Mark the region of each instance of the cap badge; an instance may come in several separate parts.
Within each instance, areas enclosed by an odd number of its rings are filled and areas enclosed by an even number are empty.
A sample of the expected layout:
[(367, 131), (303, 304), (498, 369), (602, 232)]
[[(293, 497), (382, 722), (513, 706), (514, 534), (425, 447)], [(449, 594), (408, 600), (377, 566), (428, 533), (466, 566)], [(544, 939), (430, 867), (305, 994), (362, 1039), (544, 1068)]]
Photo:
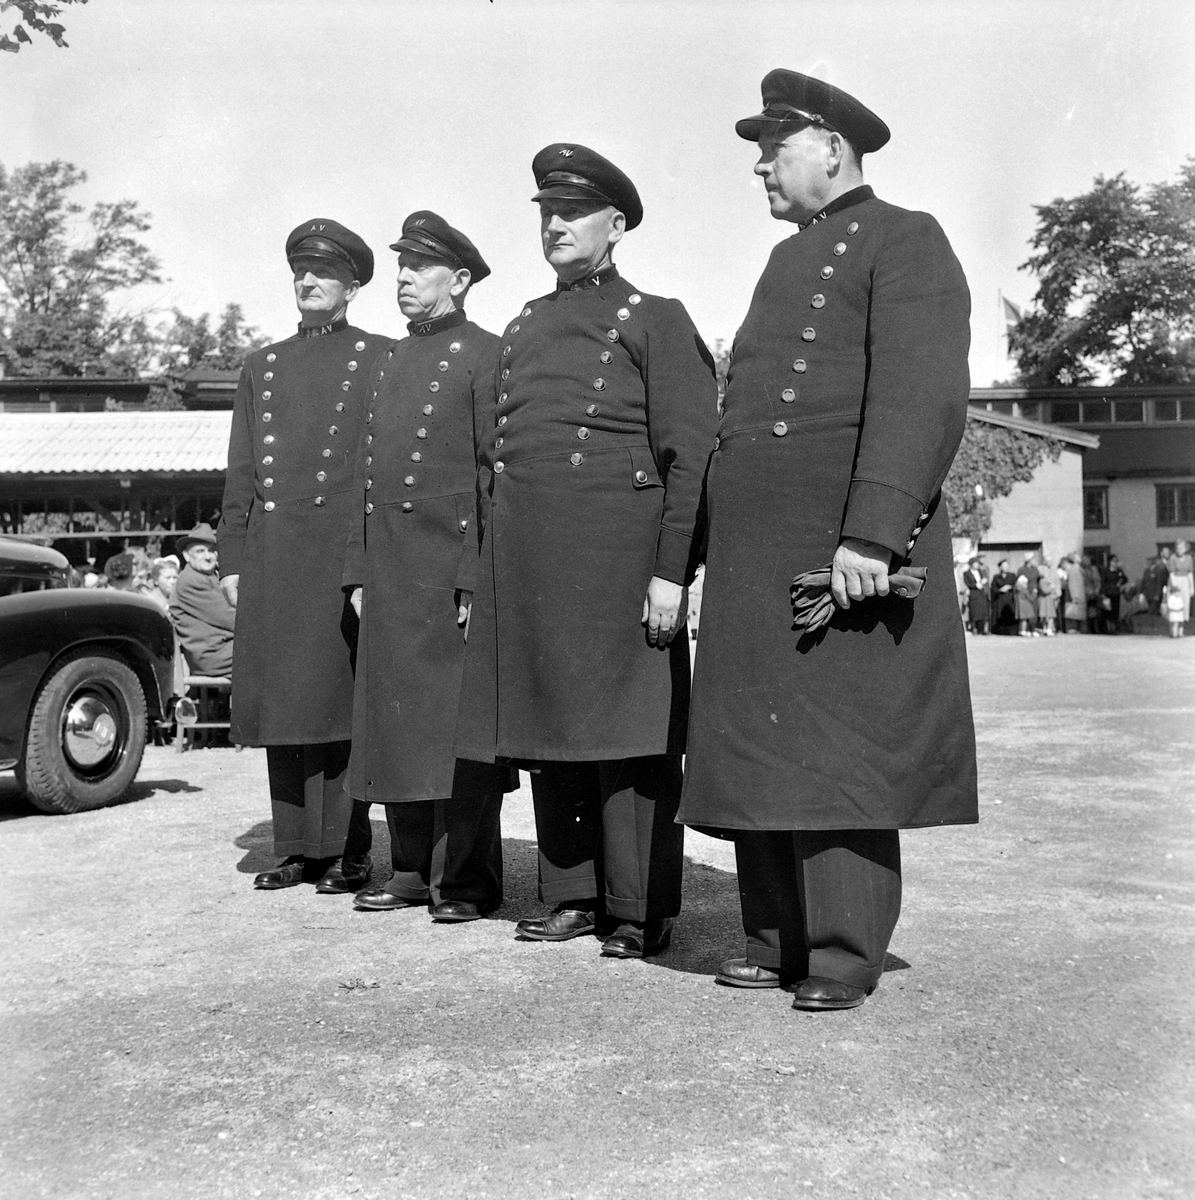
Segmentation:
[(424, 218), (419, 218), (411, 224), (416, 227), (420, 227), (424, 225), (427, 219)]
[(565, 147), (559, 150), (557, 155), (567, 158), (574, 156), (574, 149)]
[(310, 232), (322, 232), (326, 227), (326, 225), (322, 223), (313, 222), (309, 231)]

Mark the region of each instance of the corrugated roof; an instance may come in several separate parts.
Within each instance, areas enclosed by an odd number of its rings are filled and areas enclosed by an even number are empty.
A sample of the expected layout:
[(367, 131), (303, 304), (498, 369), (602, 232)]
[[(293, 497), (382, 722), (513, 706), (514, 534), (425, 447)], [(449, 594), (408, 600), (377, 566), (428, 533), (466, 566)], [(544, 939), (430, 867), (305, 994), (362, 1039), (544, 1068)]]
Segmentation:
[(970, 404), (968, 408), (968, 418), (1025, 432), (1038, 436), (1047, 437), (1093, 450), (1100, 445), (1100, 437), (1094, 434), (1068, 427), (1032, 420), (1018, 416), (989, 411)]
[(62, 413), (46, 414), (0, 413), (0, 474), (131, 474), (145, 472), (208, 472), (225, 470), (232, 411)]

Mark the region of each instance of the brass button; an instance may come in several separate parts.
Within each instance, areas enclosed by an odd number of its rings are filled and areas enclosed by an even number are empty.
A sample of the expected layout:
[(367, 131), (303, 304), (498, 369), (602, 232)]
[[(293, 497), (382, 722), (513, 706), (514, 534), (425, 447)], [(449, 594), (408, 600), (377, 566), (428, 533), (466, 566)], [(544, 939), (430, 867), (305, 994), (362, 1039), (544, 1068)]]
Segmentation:
[(598, 415), (599, 409), (596, 404), (591, 404), (585, 408), (585, 412), (587, 416), (592, 417)]
[(793, 364), (793, 371), (797, 373), (805, 373), (807, 369), (807, 362), (803, 359), (796, 359)]
[(442, 360), (438, 365), (438, 369), (442, 372), (447, 372), (449, 365), (446, 360)]
[(617, 329), (611, 329), (607, 331), (606, 336), (609, 341), (613, 343), (619, 341), (619, 335)]
[(468, 519), (461, 519), (458, 523), (460, 530), (463, 532), (467, 531), (468, 527)]
[(504, 426), (507, 422), (508, 419), (506, 415), (504, 415), (498, 418), (497, 425), (500, 427)]
[(504, 392), (499, 395), (498, 402), (500, 404), (505, 403), (508, 398), (508, 394)]
[(273, 477), (267, 477), (263, 479), (263, 487), (268, 488), (272, 487), (274, 483)]
[(597, 391), (601, 391), (605, 389), (606, 384), (603, 378), (600, 377), (595, 379), (592, 386)]
[(266, 455), (262, 460), (263, 465), (269, 466), (273, 464), (274, 459), (272, 455)]
[(322, 457), (331, 459), (332, 453), (330, 448), (325, 448), (322, 452)]
[(371, 446), (373, 439), (373, 434), (366, 434), (366, 444)]
[(345, 380), (347, 381), (343, 381), (341, 385), (342, 391), (347, 392), (351, 390), (352, 386), (351, 381)]
[(783, 421), (777, 421), (773, 427), (773, 432), (775, 436), (782, 437), (786, 435), (788, 431), (788, 425)]
[[(379, 369), (378, 376), (379, 381), (384, 378), (385, 372), (380, 370)], [(389, 354), (386, 359), (389, 360)], [(376, 396), (376, 391), (375, 394)]]
[(356, 371), (358, 368), (358, 364), (356, 360), (350, 360), (348, 364), (348, 371)]
[(496, 461), (494, 465), (494, 470), (495, 474), (504, 472), (504, 463), (501, 461)]
[(422, 462), (422, 456), (421, 452), (415, 451), (410, 456), (411, 461), (417, 463)]
[(647, 482), (648, 477), (646, 472), (640, 469), (635, 472), (635, 481), (642, 484)]
[(262, 413), (261, 419), (263, 423), (267, 423), (271, 421), (273, 415), (267, 411)]
[(449, 351), (454, 354), (459, 352), (461, 348), (461, 344), (459, 341), (455, 341), (449, 345)]
[(335, 410), (339, 413), (343, 413), (346, 407), (343, 402), (338, 402), (335, 406)]
[(438, 381), (432, 381), (429, 385), (429, 391), (434, 393), (440, 391), (440, 385)]
[(847, 235), (853, 235), (859, 231), (859, 222), (852, 221), (847, 228)]
[(599, 357), (601, 362), (604, 364), (609, 364), (612, 360), (612, 353), (608, 350), (602, 352)]
[(928, 520), (931, 515), (927, 512), (922, 512), (919, 516), (919, 521), (924, 522)]
[(508, 345), (503, 348), (502, 354), (504, 357), (509, 355), (511, 351), (511, 346)]
[(509, 368), (504, 368), (501, 374), (502, 381), (504, 381), (509, 378), (510, 372)]
[(524, 317), (530, 315), (532, 311), (530, 307), (526, 307), (521, 314)]
[(262, 401), (269, 401), (272, 397), (272, 392), (269, 390), (264, 390), (261, 395)]
[(328, 431), (330, 435), (335, 436), (339, 433), (338, 427), (334, 425), (330, 426)]
[(828, 280), (834, 275), (834, 268), (830, 265), (824, 265), (820, 272), (820, 277), (824, 280)]
[(811, 306), (816, 309), (820, 309), (824, 307), (826, 302), (825, 296), (819, 293), (814, 295), (811, 300)]
[(374, 413), (373, 415), (372, 411), (367, 413), (366, 422), (367, 424), (372, 422)]
[(264, 507), (265, 511), (269, 512), (273, 511), (275, 507), (275, 502), (271, 501), (266, 501), (263, 507)]
[(721, 440), (719, 436), (715, 436), (713, 444), (714, 451), (720, 449), (720, 444)]
[(263, 380), (268, 381), (273, 380), (274, 374), (272, 371), (268, 371), (264, 373)]
[(273, 363), (277, 357), (276, 353), (270, 352), (266, 357), (266, 362)]
[(519, 333), (521, 326), (516, 324), (511, 327), (511, 333), (514, 334)]
[(427, 428), (421, 427), (416, 430), (416, 437), (421, 440), (427, 439), (428, 435)]
[(504, 438), (500, 436), (496, 438), (494, 445), (494, 450), (500, 450), (504, 443)]
[(359, 341), (355, 343), (355, 348), (358, 352), (363, 351), (366, 347), (366, 343), (363, 341)]
[(641, 302), (641, 296), (636, 293), (632, 293), (628, 298), (629, 304), (636, 305)]
[(402, 507), (402, 512), (409, 512), (413, 511), (414, 506), (412, 502), (403, 502)]
[(786, 403), (791, 403), (795, 402), (796, 396), (795, 390), (791, 388), (787, 388), (782, 391), (781, 396), (782, 401)]
[(321, 495), (315, 497), (314, 502), (315, 506), (323, 506), (325, 503), (325, 498)]
[[(372, 455), (366, 455), (366, 466), (368, 467), (372, 465), (373, 460)], [(321, 478), (323, 474), (321, 471), (320, 476), (321, 474)]]
[(574, 466), (579, 466), (584, 460), (584, 456), (579, 452), (574, 452), (570, 457), (570, 463)]
[(275, 438), (273, 434), (268, 434), (263, 437), (263, 443), (267, 445), (273, 444)]
[(840, 256), (846, 252), (846, 244), (842, 242), (837, 242), (833, 248), (833, 254), (836, 256)]
[(322, 470), (316, 473), (316, 478), (318, 482), (322, 482), (326, 481), (327, 477), (327, 473)]
[(404, 485), (409, 487), (414, 486), (416, 481), (414, 476), (409, 475), (404, 478)]
[(909, 540), (906, 544), (906, 550), (913, 550), (915, 544), (913, 540)]
[(626, 308), (620, 308), (616, 314), (619, 320), (627, 320), (630, 316), (630, 311)]
[(577, 432), (577, 437), (581, 440), (587, 440), (590, 435), (589, 429), (585, 427), (580, 427)]
[(365, 481), (365, 490), (372, 490), (373, 482), (371, 478), (367, 478)]
[(802, 330), (802, 339), (807, 342), (811, 342), (815, 340), (816, 336), (815, 328), (807, 327)]
[(366, 514), (371, 514), (374, 510), (374, 505), (370, 502), (365, 503), (365, 510)]
[(432, 415), (434, 412), (434, 405), (428, 404), (423, 407), (422, 411), (424, 415)]

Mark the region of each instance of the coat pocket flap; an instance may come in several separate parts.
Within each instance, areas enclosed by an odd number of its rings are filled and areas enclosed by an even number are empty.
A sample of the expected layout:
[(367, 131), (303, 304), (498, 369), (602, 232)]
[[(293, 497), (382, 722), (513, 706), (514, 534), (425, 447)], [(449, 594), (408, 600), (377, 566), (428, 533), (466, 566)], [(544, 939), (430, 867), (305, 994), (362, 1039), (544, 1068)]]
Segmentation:
[(648, 447), (634, 447), (629, 450), (631, 462), (631, 474), (633, 487), (640, 489), (662, 486), (654, 458)]

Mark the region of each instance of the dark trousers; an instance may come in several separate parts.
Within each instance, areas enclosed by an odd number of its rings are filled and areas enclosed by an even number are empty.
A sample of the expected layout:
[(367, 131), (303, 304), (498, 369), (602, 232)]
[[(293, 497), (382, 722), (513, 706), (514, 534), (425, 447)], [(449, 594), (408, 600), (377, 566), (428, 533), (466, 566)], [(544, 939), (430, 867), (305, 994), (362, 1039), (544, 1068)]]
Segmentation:
[(539, 897), (545, 904), (589, 907), (620, 920), (639, 922), (672, 917), (680, 912), (684, 827), (675, 824), (683, 778), (680, 755), (658, 755), (596, 762), (543, 762), (531, 776), (539, 852)]
[[(409, 900), (428, 901), (433, 906), (450, 899), (474, 903), (485, 913), (500, 906), (503, 893), (501, 831), (500, 821), (503, 793), (500, 789), (480, 795), (384, 804), (390, 837), (392, 877), (383, 887), (392, 894)], [(372, 843), (368, 801), (353, 801), (352, 830), (346, 852), (359, 856), (369, 851)]]
[(332, 858), (343, 854), (348, 833), (352, 802), (344, 787), (350, 752), (350, 741), (339, 741), (319, 744), (266, 746), (275, 851), (280, 857), (298, 855), (313, 859)]
[(786, 981), (818, 976), (859, 987), (873, 987), (880, 978), (887, 948), (899, 916), (901, 897), (899, 835), (897, 830), (739, 831), (734, 839), (748, 963), (779, 971)]

